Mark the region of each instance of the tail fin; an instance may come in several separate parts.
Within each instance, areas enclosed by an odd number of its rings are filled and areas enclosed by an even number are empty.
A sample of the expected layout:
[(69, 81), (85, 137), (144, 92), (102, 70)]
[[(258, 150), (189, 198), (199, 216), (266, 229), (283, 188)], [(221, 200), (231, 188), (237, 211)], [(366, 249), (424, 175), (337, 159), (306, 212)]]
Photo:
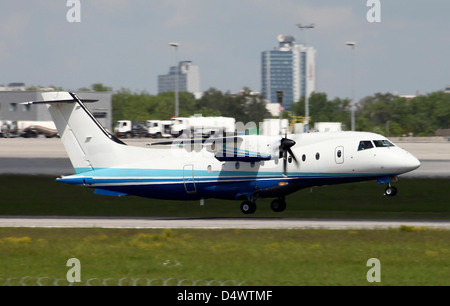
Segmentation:
[(27, 102), (29, 104), (36, 104), (43, 103), (47, 104), (51, 115), (63, 143), (73, 166), (76, 172), (80, 173), (110, 166), (114, 160), (114, 153), (116, 146), (121, 146), (125, 144), (108, 132), (95, 118), (82, 102), (93, 102), (96, 100), (81, 100), (75, 94), (68, 92), (47, 92), (41, 94), (43, 101)]

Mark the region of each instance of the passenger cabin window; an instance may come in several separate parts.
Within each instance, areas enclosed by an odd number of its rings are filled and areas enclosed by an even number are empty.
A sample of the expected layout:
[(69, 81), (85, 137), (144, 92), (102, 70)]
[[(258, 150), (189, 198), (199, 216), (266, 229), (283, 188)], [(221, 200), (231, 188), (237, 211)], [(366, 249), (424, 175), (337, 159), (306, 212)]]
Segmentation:
[(359, 151), (370, 149), (374, 147), (371, 141), (360, 141), (358, 148), (358, 152)]
[(390, 147), (394, 146), (390, 141), (386, 140), (375, 140), (373, 141), (376, 147)]

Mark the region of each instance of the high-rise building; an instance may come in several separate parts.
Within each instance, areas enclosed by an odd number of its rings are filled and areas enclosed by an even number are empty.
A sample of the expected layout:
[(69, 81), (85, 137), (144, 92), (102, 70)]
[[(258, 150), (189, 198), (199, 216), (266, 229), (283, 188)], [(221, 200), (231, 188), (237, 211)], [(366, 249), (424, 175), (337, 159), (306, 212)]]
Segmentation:
[(262, 52), (261, 62), (262, 74), (262, 93), (265, 98), (273, 103), (277, 103), (277, 91), (283, 91), (283, 105), (284, 109), (289, 110), (292, 104), (299, 101), (301, 97), (309, 97), (316, 87), (315, 67), (316, 59), (316, 50), (312, 47), (308, 47), (302, 44), (295, 44), (295, 38), (291, 36), (278, 35), (278, 39), (279, 45), (273, 50)]
[(176, 91), (176, 86), (177, 80), (176, 78), (178, 73), (178, 91), (182, 92), (184, 91), (192, 93), (196, 96), (201, 95), (200, 88), (200, 79), (199, 66), (193, 65), (191, 61), (180, 61), (178, 66), (174, 66), (170, 67), (168, 74), (162, 75), (158, 75), (158, 93), (161, 93), (171, 91)]

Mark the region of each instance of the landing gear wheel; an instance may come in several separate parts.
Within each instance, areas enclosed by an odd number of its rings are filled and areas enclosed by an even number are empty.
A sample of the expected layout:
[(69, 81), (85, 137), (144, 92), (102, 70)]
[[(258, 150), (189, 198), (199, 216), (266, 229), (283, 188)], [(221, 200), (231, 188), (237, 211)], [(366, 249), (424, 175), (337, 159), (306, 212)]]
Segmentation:
[(275, 212), (281, 212), (285, 210), (286, 208), (286, 203), (284, 199), (276, 199), (271, 202), (271, 209)]
[(253, 214), (256, 210), (256, 204), (253, 202), (249, 201), (245, 201), (241, 203), (241, 211), (245, 214)]
[(385, 191), (385, 195), (390, 196), (395, 196), (397, 193), (397, 188), (393, 186), (388, 186)]

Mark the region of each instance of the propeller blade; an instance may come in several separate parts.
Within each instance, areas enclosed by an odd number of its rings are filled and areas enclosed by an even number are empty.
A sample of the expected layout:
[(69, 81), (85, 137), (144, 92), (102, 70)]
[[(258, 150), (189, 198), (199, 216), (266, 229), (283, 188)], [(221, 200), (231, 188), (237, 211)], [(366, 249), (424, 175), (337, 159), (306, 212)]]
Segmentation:
[(298, 166), (298, 162), (296, 158), (291, 149), (291, 147), (295, 145), (297, 143), (296, 142), (292, 140), (287, 138), (287, 134), (286, 133), (285, 138), (280, 139), (279, 153), (279, 157), (284, 159), (283, 160), (283, 172), (286, 177), (287, 173), (287, 168), (288, 152), (290, 155)]
[(287, 150), (296, 144), (296, 142), (290, 139), (286, 138), (283, 138), (281, 139), (280, 150), (285, 151)]
[(290, 148), (289, 147), (288, 151), (291, 156), (297, 165), (298, 165), (298, 162), (294, 154)]

